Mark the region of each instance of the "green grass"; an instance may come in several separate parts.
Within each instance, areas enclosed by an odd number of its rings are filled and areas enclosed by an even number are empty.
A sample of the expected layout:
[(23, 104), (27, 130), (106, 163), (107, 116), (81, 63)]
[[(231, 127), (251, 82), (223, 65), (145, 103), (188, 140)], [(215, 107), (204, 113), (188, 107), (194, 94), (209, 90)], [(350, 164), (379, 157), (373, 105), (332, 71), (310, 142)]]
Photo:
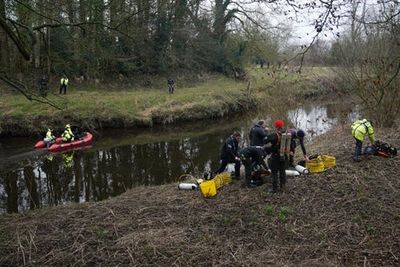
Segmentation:
[[(215, 97), (230, 98), (230, 94), (237, 95), (239, 91), (245, 87), (245, 85), (226, 78), (220, 78), (198, 86), (190, 88), (183, 88), (177, 87), (174, 95), (169, 96), (166, 90), (146, 89), (118, 91), (113, 91), (101, 90), (97, 91), (75, 90), (69, 90), (68, 94), (60, 96), (52, 94), (47, 98), (60, 106), (65, 107), (69, 111), (75, 112), (90, 113), (94, 110), (100, 112), (105, 112), (110, 115), (115, 114), (119, 115), (125, 114), (130, 116), (149, 108), (162, 108), (174, 106), (178, 106), (189, 103), (206, 102), (212, 101)], [(21, 95), (6, 95), (0, 103), (1, 112), (6, 112), (12, 116), (19, 113), (29, 113), (30, 116), (49, 114), (57, 110), (39, 103), (29, 101)]]
[(287, 220), (287, 217), (290, 213), (291, 212), (289, 208), (285, 207), (283, 207), (279, 210), (278, 217), (279, 221), (284, 222)]
[(96, 235), (98, 239), (104, 239), (108, 238), (111, 234), (110, 231), (101, 227), (100, 227), (96, 229)]
[(71, 88), (66, 96), (60, 96), (50, 92), (48, 99), (64, 110), (60, 111), (52, 107), (34, 101), (30, 102), (21, 95), (10, 94), (6, 94), (0, 102), (0, 107), (1, 117), (13, 120), (23, 117), (33, 119), (40, 117), (58, 117), (71, 116), (77, 119), (82, 119), (95, 118), (101, 120), (109, 120), (115, 118), (119, 118), (130, 121), (146, 121), (150, 120), (154, 114), (162, 115), (164, 113), (173, 114), (191, 110), (195, 111), (203, 109), (210, 109), (214, 110), (227, 103), (233, 104), (237, 101), (241, 101), (242, 96), (241, 91), (245, 88), (245, 84), (222, 77), (214, 77), (213, 79), (193, 87), (180, 87), (177, 85), (174, 95), (169, 95), (164, 89), (149, 89), (145, 88), (132, 90), (100, 90), (96, 91), (92, 90), (76, 90)]
[[(169, 95), (165, 86), (153, 84), (149, 87), (126, 89), (126, 85), (119, 90), (114, 84), (108, 88), (103, 84), (97, 90), (90, 86), (75, 88), (73, 82), (69, 87), (67, 95), (58, 95), (57, 90), (49, 93), (48, 100), (62, 108), (62, 111), (48, 105), (28, 100), (21, 95), (7, 93), (3, 95), (0, 101), (0, 132), (14, 123), (26, 125), (31, 131), (42, 131), (46, 126), (57, 127), (61, 123), (72, 122), (79, 123), (85, 121), (89, 124), (96, 120), (107, 126), (112, 126), (118, 121), (122, 122), (124, 126), (151, 125), (155, 123), (170, 123), (180, 120), (193, 120), (217, 117), (221, 117), (232, 111), (243, 109), (243, 104), (253, 107), (256, 102), (266, 98), (277, 81), (270, 76), (271, 69), (258, 69), (254, 68), (249, 70), (251, 90), (251, 98), (246, 94), (248, 81), (237, 81), (221, 76), (214, 75), (208, 76), (201, 81), (193, 79), (193, 84), (186, 80), (181, 84), (177, 81), (174, 95)], [(283, 75), (287, 81), (300, 79), (299, 74), (290, 74), (279, 72), (275, 76)], [(318, 69), (314, 72), (324, 72)], [(307, 73), (306, 77), (312, 75)]]
[(272, 206), (268, 206), (264, 208), (264, 211), (266, 215), (272, 215), (273, 213), (273, 207)]

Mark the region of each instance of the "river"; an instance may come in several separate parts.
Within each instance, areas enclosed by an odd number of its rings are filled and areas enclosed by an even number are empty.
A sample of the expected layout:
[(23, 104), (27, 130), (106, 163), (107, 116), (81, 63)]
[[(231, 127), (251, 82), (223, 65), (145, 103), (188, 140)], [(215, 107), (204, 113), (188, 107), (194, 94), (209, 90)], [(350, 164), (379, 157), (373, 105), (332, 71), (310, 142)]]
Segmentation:
[[(100, 201), (121, 194), (130, 188), (141, 185), (159, 185), (178, 181), (180, 176), (187, 173), (200, 177), (205, 173), (216, 170), (219, 163), (219, 150), (225, 139), (235, 130), (242, 132), (243, 137), (241, 146), (246, 146), (248, 142), (248, 132), (252, 125), (260, 119), (265, 119), (270, 126), (272, 122), (270, 111), (265, 110), (232, 118), (170, 126), (157, 126), (151, 129), (107, 130), (95, 135), (93, 145), (79, 150), (55, 154), (50, 153), (45, 150), (34, 150), (33, 145), (37, 140), (30, 138), (0, 138), (0, 214), (26, 211), (48, 206), (61, 205), (70, 202)], [(303, 129), (308, 133), (306, 137), (309, 142), (313, 137), (324, 133), (336, 125), (353, 120), (354, 114), (347, 107), (335, 104), (309, 105), (289, 110), (283, 117), (288, 124)]]

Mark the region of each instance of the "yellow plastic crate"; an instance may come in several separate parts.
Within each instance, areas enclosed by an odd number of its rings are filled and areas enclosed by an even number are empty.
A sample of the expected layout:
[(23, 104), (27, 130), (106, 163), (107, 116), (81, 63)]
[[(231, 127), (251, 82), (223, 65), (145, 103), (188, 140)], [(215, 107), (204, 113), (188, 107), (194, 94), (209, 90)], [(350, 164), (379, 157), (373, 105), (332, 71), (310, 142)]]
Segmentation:
[(199, 186), (200, 186), (201, 195), (202, 193), (203, 197), (212, 197), (216, 195), (217, 193), (217, 188), (214, 180), (208, 180), (210, 181), (206, 181), (202, 182)]

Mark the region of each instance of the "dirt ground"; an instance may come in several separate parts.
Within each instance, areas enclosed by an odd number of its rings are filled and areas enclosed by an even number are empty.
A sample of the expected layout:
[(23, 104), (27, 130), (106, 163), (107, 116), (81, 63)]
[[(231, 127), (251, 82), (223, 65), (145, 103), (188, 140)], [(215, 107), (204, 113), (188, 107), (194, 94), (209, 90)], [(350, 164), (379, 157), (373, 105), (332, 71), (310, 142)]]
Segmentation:
[[(29, 265), (94, 265), (115, 266), (119, 265), (148, 266), (336, 266), (400, 266), (400, 189), (399, 170), (400, 156), (387, 159), (372, 155), (357, 164), (351, 160), (354, 144), (347, 128), (338, 128), (306, 145), (309, 151), (333, 155), (337, 157), (337, 166), (323, 173), (289, 178), (285, 192), (274, 195), (267, 193), (271, 185), (267, 184), (254, 189), (242, 188), (237, 181), (220, 189), (216, 198), (204, 199), (198, 191), (179, 191), (176, 184), (151, 187), (138, 187), (112, 199), (96, 203), (74, 204), (18, 214), (0, 216), (0, 266)], [(400, 133), (397, 129), (390, 130), (378, 129), (376, 134), (379, 139), (400, 147)]]

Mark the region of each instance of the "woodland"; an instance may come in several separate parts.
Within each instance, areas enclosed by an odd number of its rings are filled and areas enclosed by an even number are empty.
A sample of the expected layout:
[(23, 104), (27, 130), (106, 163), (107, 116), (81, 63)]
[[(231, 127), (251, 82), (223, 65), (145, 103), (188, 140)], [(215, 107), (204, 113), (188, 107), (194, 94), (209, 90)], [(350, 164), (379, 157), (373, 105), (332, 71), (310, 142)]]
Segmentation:
[[(37, 81), (43, 77), (56, 84), (61, 75), (66, 75), (76, 84), (87, 83), (96, 85), (122, 83), (144, 77), (175, 77), (179, 74), (218, 73), (237, 79), (246, 79), (246, 66), (257, 64), (261, 67), (290, 68), (299, 73), (304, 65), (315, 65), (332, 66), (348, 92), (357, 97), (367, 114), (386, 126), (392, 125), (399, 111), (399, 73), (400, 69), (399, 40), (399, 19), (400, 9), (398, 1), (392, 0), (375, 1), (319, 0), (305, 1), (281, 0), (69, 0), (0, 0), (0, 79), (4, 88), (19, 92), (30, 100), (49, 102), (37, 95)], [(298, 23), (312, 26), (307, 32), (297, 32), (293, 29)]]

